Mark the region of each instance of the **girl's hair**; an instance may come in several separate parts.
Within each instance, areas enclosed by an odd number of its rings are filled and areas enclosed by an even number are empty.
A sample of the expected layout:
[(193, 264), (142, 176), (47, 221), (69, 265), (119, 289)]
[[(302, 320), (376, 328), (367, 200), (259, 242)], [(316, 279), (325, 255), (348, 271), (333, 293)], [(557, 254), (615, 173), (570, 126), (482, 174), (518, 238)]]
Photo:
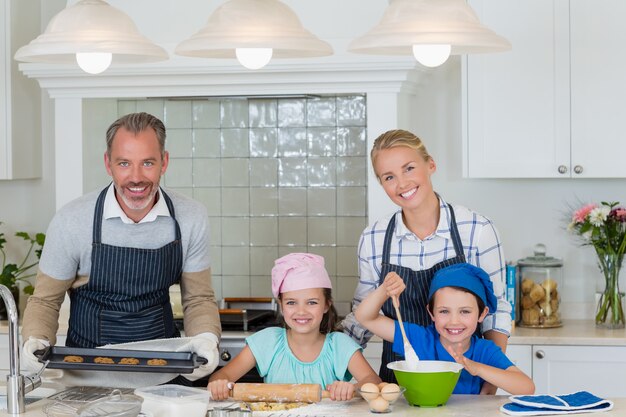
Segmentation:
[[(449, 288), (451, 288), (468, 293), (473, 295), (477, 302), (479, 313), (479, 315), (483, 312), (486, 306), (484, 301), (478, 296), (474, 293), (465, 288), (456, 286), (449, 286)], [(436, 291), (431, 298), (428, 303), (428, 310), (432, 313), (430, 314), (434, 314), (434, 300), (436, 295)]]
[[(338, 314), (334, 305), (332, 297), (332, 290), (329, 288), (323, 288), (323, 293), (325, 300), (325, 302), (329, 304), (329, 308), (327, 312), (323, 315), (320, 325), (320, 333), (327, 334), (339, 330), (339, 319)], [(281, 313), (280, 319), (280, 323), (282, 328), (288, 328), (288, 327)], [(282, 301), (282, 294), (279, 294), (279, 301)]]
[(405, 130), (398, 129), (394, 130), (390, 130), (380, 135), (375, 141), (370, 154), (373, 165), (375, 163), (376, 157), (379, 151), (396, 147), (403, 146), (408, 147), (418, 152), (422, 156), (425, 161), (432, 159), (421, 139), (412, 133)]

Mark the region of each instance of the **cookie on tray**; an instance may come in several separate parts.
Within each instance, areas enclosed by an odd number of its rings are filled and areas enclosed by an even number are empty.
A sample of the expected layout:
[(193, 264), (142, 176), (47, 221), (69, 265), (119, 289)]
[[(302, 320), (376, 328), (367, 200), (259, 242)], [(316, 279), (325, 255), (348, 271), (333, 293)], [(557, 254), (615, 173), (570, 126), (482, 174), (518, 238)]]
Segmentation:
[(109, 357), (97, 357), (94, 359), (94, 363), (103, 364), (113, 364), (115, 363), (113, 359)]
[(74, 355), (66, 355), (63, 360), (64, 362), (73, 363), (80, 363), (84, 362), (84, 358), (82, 356)]
[(138, 360), (140, 359), (129, 357), (124, 357), (126, 358), (121, 358), (118, 364), (127, 365), (138, 365), (140, 361)]
[(158, 359), (154, 358), (156, 359), (149, 359), (147, 362), (148, 365), (153, 366), (162, 366), (167, 365), (167, 360), (163, 359)]

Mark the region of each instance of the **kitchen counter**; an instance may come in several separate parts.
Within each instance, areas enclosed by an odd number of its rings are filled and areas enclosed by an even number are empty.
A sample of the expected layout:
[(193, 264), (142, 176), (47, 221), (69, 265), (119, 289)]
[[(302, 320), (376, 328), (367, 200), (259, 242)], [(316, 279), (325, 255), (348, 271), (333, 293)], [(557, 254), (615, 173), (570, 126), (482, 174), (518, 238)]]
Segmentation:
[[(506, 415), (499, 411), (500, 406), (508, 401), (508, 396), (453, 395), (446, 406), (435, 408), (421, 408), (409, 406), (403, 398), (399, 399), (393, 406), (393, 412), (387, 415), (401, 417), (407, 416), (426, 417), (501, 417)], [(361, 417), (371, 415), (367, 403), (361, 399), (356, 399), (349, 402), (333, 402), (329, 400), (325, 400), (318, 404), (303, 407), (299, 409), (294, 409), (280, 413), (281, 416), (313, 416), (318, 415), (352, 417)], [(608, 417), (624, 415), (626, 408), (626, 398), (614, 399), (614, 409), (608, 412), (590, 413), (585, 415), (600, 415)], [(26, 413), (22, 416), (35, 417), (45, 417), (42, 407), (50, 400), (42, 400), (26, 407)], [(263, 412), (255, 412), (254, 416), (260, 416), (277, 415), (277, 413)], [(0, 416), (9, 416), (4, 410), (0, 412)]]
[(514, 345), (519, 345), (523, 344), (528, 345), (536, 344), (547, 345), (576, 345), (599, 346), (626, 346), (626, 329), (618, 329), (614, 330), (598, 328), (592, 320), (564, 320), (562, 327), (556, 328), (526, 328), (518, 326), (514, 329), (508, 343)]
[[(581, 345), (594, 346), (598, 345), (607, 346), (626, 346), (626, 329), (612, 330), (597, 328), (592, 320), (564, 320), (563, 326), (558, 328), (543, 329), (539, 328), (524, 328), (519, 326), (515, 327), (509, 340), (509, 344), (514, 345), (530, 345), (534, 344), (549, 345)], [(235, 331), (224, 331), (221, 338), (228, 339), (246, 337), (252, 334), (251, 332)], [(0, 334), (8, 334), (8, 326), (6, 321), (0, 321)], [(66, 334), (67, 326), (60, 326), (57, 334), (62, 335)], [(379, 337), (373, 337), (372, 342), (380, 341)]]

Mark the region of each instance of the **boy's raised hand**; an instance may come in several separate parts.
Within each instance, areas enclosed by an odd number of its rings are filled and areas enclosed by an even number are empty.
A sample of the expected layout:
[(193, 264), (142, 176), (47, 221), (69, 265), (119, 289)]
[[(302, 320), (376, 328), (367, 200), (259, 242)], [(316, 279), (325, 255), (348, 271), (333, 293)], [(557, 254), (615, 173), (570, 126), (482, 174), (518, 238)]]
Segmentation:
[(449, 346), (444, 346), (445, 348), (455, 361), (463, 366), (471, 375), (475, 376), (478, 374), (480, 365), (476, 362), (464, 356), (463, 348), (461, 343), (456, 343)]
[(389, 297), (397, 297), (403, 292), (406, 287), (403, 279), (395, 272), (389, 272), (385, 277), (385, 279), (382, 285), (385, 289), (386, 293)]

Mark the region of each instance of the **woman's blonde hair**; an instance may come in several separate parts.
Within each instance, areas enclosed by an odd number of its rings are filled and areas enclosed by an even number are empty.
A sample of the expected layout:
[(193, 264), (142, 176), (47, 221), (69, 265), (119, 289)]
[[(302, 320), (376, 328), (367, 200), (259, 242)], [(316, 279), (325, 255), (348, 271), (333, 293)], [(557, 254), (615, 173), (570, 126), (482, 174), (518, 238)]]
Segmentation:
[(408, 147), (418, 152), (422, 156), (425, 161), (432, 159), (426, 148), (420, 138), (408, 131), (399, 129), (390, 130), (380, 135), (375, 141), (370, 154), (373, 166), (375, 164), (376, 156), (379, 151), (396, 147), (403, 146)]

